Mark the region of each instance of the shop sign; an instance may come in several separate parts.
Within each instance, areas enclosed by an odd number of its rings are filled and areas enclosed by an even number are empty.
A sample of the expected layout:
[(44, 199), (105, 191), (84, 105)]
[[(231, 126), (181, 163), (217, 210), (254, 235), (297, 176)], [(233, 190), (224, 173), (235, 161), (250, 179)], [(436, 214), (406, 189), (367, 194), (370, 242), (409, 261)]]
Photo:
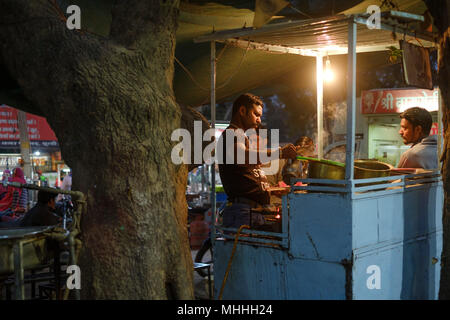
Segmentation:
[(436, 122), (435, 121), (432, 125), (430, 132), (430, 135), (437, 135), (438, 133), (438, 123)]
[[(0, 146), (7, 147), (15, 147), (19, 146), (20, 135), (18, 125), (18, 110), (14, 108), (4, 105), (0, 105)], [(49, 147), (58, 146), (57, 138), (44, 117), (42, 117), (26, 113), (28, 133), (31, 147), (36, 146), (45, 146)]]
[(19, 165), (19, 161), (20, 157), (0, 157), (0, 166), (4, 167), (8, 165), (10, 167), (15, 167)]
[[(58, 141), (57, 141), (37, 140), (39, 141), (31, 141), (29, 146), (33, 149), (40, 148), (59, 148), (59, 144)], [(7, 148), (12, 148), (12, 149), (16, 148), (20, 148), (20, 144), (18, 140), (0, 140), (0, 147)]]
[(438, 110), (439, 100), (439, 93), (438, 89), (431, 90), (421, 89), (379, 89), (375, 90), (361, 91), (361, 110), (362, 114), (385, 114), (400, 113), (411, 107), (419, 107), (424, 108), (430, 112)]

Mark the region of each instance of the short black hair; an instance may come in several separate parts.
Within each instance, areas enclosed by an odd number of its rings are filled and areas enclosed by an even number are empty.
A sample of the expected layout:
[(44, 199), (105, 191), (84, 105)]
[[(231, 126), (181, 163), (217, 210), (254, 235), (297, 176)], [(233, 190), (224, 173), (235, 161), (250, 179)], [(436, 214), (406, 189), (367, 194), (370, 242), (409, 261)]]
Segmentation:
[(400, 114), (400, 118), (408, 120), (413, 126), (414, 127), (420, 125), (424, 134), (429, 135), (432, 125), (432, 117), (430, 113), (426, 109), (418, 107), (413, 107), (406, 110), (402, 113)]
[(244, 106), (248, 112), (253, 106), (255, 104), (260, 106), (263, 107), (263, 103), (261, 99), (257, 96), (250, 93), (246, 93), (241, 95), (234, 101), (232, 111), (232, 116), (234, 116), (238, 111), (241, 106)]
[(48, 191), (39, 190), (38, 193), (38, 203), (45, 204), (46, 204), (52, 199), (56, 198), (58, 194), (56, 193), (46, 192)]

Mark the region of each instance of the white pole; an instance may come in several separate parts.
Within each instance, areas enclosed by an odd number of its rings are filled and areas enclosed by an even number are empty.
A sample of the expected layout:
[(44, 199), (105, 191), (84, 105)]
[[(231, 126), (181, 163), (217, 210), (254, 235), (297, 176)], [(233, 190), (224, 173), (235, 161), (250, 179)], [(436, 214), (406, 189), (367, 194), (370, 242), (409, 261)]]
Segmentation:
[[(215, 41), (211, 41), (211, 99), (210, 103), (211, 107), (211, 127), (215, 130), (216, 118), (216, 91), (215, 93), (216, 87), (216, 52)], [(211, 219), (212, 219), (211, 224), (211, 236), (212, 246), (214, 249), (215, 239), (215, 230), (216, 208), (215, 175), (215, 161), (213, 161), (211, 169), (211, 208), (212, 212)]]
[[(438, 168), (439, 166), (439, 161), (441, 157), (443, 150), (443, 144), (444, 146), (443, 140), (443, 136), (442, 113), (442, 93), (440, 87), (438, 87), (438, 120), (437, 118), (438, 124)], [(439, 58), (441, 53), (440, 51), (440, 47), (438, 47), (437, 57)]]
[(317, 97), (317, 142), (318, 158), (321, 159), (323, 158), (323, 55), (319, 53), (316, 57), (316, 79), (317, 85), (316, 83)]
[(441, 157), (443, 150), (443, 137), (442, 115), (442, 104), (441, 106), (442, 97), (440, 88), (438, 88), (438, 120), (437, 118), (438, 124), (438, 168), (439, 166), (439, 160)]
[(348, 30), (348, 55), (347, 78), (347, 123), (346, 146), (346, 166), (345, 179), (351, 181), (354, 177), (354, 157), (355, 135), (355, 122), (356, 80), (356, 45), (357, 27), (353, 18), (349, 21)]

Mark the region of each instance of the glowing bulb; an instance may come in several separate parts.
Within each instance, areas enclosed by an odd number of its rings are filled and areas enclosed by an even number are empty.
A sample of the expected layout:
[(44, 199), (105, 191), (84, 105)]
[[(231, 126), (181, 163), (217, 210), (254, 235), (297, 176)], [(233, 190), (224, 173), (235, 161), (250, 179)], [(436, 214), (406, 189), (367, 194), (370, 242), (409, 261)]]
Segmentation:
[(324, 75), (324, 79), (326, 82), (330, 82), (334, 80), (334, 74), (331, 68), (331, 63), (327, 55), (326, 65)]

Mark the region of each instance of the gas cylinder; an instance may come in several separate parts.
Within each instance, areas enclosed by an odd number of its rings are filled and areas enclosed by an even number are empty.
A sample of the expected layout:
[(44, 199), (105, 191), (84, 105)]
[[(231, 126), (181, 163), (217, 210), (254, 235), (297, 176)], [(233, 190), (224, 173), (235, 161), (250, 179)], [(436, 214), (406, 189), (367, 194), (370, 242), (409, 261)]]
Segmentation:
[(209, 229), (208, 223), (203, 220), (203, 216), (199, 215), (197, 215), (195, 219), (190, 225), (190, 243), (191, 249), (197, 250), (198, 248), (199, 250), (202, 245), (203, 241), (207, 239), (208, 235)]

